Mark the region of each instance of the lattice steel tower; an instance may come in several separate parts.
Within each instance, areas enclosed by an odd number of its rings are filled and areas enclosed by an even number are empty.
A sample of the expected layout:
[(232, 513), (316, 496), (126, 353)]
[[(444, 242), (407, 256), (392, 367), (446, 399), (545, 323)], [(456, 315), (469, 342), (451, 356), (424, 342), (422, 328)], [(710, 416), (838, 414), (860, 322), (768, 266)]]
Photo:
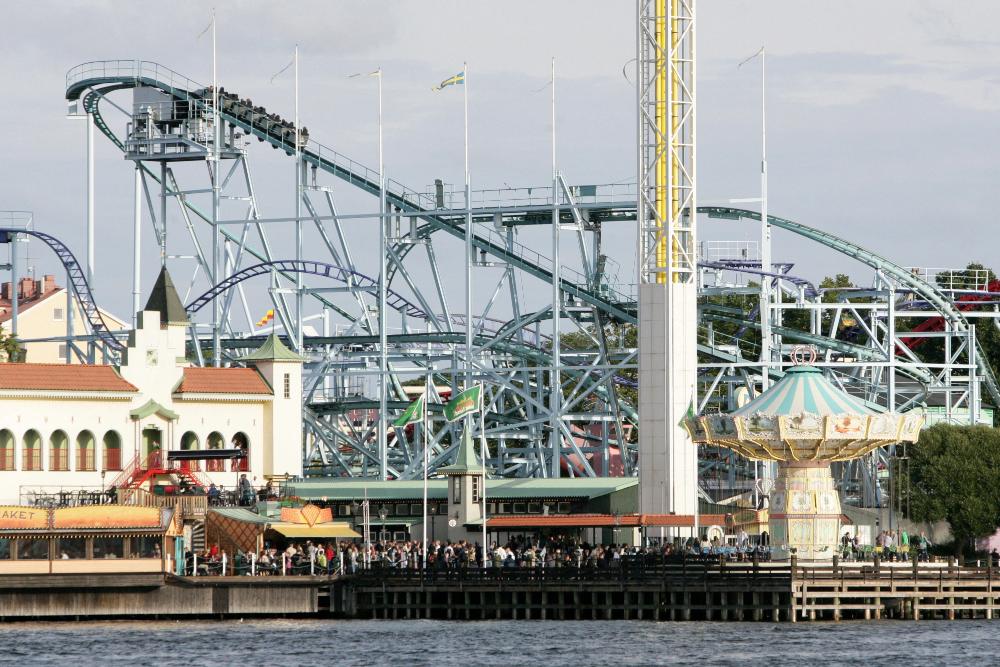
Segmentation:
[(697, 373), (696, 338), (697, 334), (695, 129), (695, 0), (639, 0), (637, 18), (638, 199), (639, 251), (640, 446), (640, 512), (696, 515), (697, 465), (696, 449), (679, 423), (695, 400)]

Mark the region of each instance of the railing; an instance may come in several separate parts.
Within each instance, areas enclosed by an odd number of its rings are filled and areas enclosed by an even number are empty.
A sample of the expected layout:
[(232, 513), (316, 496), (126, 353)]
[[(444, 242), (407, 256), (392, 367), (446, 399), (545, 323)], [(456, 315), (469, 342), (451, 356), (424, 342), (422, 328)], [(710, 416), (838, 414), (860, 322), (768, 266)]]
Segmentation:
[(13, 449), (0, 449), (0, 471), (9, 471), (15, 469), (15, 455)]
[(26, 485), (19, 487), (19, 499), (22, 504), (39, 507), (54, 508), (87, 505), (113, 504), (116, 500), (115, 495), (110, 494), (103, 490), (85, 486), (62, 486)]
[(26, 230), (32, 229), (33, 213), (29, 211), (4, 210), (0, 212), (0, 227), (16, 228), (20, 227)]
[(758, 563), (754, 564), (722, 565), (716, 560), (682, 559), (665, 560), (658, 556), (647, 559), (639, 557), (622, 559), (605, 565), (577, 565), (514, 567), (507, 566), (495, 567), (410, 568), (406, 569), (374, 566), (350, 577), (359, 585), (377, 585), (505, 583), (618, 582), (703, 581), (707, 579), (791, 581), (793, 572), (788, 564)]
[(920, 278), (926, 282), (936, 285), (939, 289), (951, 290), (987, 291), (990, 280), (990, 271), (986, 269), (967, 269), (924, 267), (907, 267), (911, 274)]
[(710, 261), (729, 260), (739, 259), (744, 260), (760, 260), (759, 241), (735, 241), (721, 240), (719, 241), (702, 241), (698, 243), (698, 259)]
[[(498, 208), (519, 208), (551, 206), (552, 200), (552, 186), (542, 186), (538, 187), (516, 187), (471, 190), (471, 208), (493, 209)], [(577, 204), (606, 203), (610, 205), (617, 204), (634, 206), (636, 199), (636, 183), (613, 183), (611, 184), (581, 185), (568, 186), (573, 197)], [(445, 208), (465, 208), (464, 188), (449, 186), (442, 190), (441, 197)], [(438, 208), (437, 193), (433, 191), (425, 191), (417, 195), (423, 207), (431, 209)], [(571, 204), (559, 188), (558, 202), (561, 207), (567, 207)]]
[[(476, 229), (475, 233), (476, 237), (518, 257), (527, 263), (544, 270), (551, 274), (555, 272), (552, 260), (548, 257), (525, 245), (515, 241), (509, 242), (507, 238), (492, 229)], [(574, 284), (584, 289), (590, 289), (590, 283), (585, 275), (574, 268), (560, 264), (558, 277)], [(628, 286), (615, 286), (603, 284), (599, 288), (608, 300), (618, 303), (627, 303), (635, 300), (634, 294), (621, 291), (623, 287), (628, 288)]]
[(106, 79), (110, 80), (127, 78), (148, 79), (162, 83), (178, 91), (190, 92), (206, 88), (189, 78), (155, 62), (138, 60), (107, 60), (83, 63), (74, 67), (67, 72), (66, 79), (66, 89), (68, 90), (81, 81), (96, 79)]
[(142, 489), (129, 490), (125, 489), (117, 489), (117, 499), (119, 504), (158, 507), (173, 508), (184, 517), (195, 517), (202, 518), (206, 515), (209, 504), (209, 500), (206, 493), (170, 495), (158, 495)]
[[(127, 482), (131, 480), (132, 475), (139, 469), (143, 462), (139, 454), (125, 468), (121, 470), (120, 474), (112, 480), (109, 487), (118, 488), (125, 486)], [(121, 449), (116, 450), (119, 459), (118, 463), (120, 464)], [(108, 456), (112, 450), (105, 448), (107, 462)], [(109, 469), (107, 465), (104, 468)]]

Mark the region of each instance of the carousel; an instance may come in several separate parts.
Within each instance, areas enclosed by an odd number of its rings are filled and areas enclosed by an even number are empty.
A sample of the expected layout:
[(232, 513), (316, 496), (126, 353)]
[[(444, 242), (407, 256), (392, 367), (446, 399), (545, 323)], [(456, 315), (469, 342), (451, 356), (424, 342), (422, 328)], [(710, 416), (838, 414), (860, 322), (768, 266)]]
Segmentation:
[(751, 460), (778, 462), (778, 473), (769, 497), (769, 523), (772, 558), (786, 561), (793, 554), (801, 561), (830, 560), (836, 552), (841, 518), (840, 498), (831, 474), (831, 463), (859, 458), (877, 448), (901, 442), (916, 442), (924, 420), (920, 413), (897, 414), (872, 407), (835, 386), (819, 368), (810, 365), (815, 359), (815, 352), (800, 352), (795, 356), (799, 364), (788, 369), (783, 377), (769, 389), (730, 414), (716, 414), (685, 418), (685, 426), (695, 443), (728, 448)]

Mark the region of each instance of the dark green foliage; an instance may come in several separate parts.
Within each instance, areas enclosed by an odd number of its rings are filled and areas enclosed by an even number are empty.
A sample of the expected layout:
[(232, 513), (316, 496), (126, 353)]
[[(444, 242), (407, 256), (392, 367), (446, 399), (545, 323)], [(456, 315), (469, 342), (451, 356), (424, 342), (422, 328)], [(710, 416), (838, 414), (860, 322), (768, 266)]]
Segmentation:
[(959, 426), (938, 424), (923, 431), (917, 444), (910, 447), (910, 480), (909, 501), (912, 517), (918, 521), (947, 521), (952, 528), (956, 553), (971, 539), (992, 534), (1000, 524), (1000, 430), (983, 426)]
[(0, 356), (4, 356), (6, 361), (13, 362), (24, 362), (24, 350), (19, 341), (14, 335), (0, 332)]

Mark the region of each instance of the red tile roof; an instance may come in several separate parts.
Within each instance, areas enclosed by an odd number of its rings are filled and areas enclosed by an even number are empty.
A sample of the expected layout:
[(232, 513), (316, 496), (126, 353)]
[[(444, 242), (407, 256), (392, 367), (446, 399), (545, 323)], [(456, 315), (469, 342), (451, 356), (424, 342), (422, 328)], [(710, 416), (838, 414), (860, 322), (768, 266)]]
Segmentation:
[(40, 363), (0, 363), (0, 390), (87, 391), (136, 392), (137, 388), (119, 375), (114, 367), (109, 365), (48, 364)]
[(271, 389), (255, 369), (247, 368), (230, 368), (188, 367), (183, 369), (183, 379), (175, 393), (247, 394), (262, 395), (272, 395)]

